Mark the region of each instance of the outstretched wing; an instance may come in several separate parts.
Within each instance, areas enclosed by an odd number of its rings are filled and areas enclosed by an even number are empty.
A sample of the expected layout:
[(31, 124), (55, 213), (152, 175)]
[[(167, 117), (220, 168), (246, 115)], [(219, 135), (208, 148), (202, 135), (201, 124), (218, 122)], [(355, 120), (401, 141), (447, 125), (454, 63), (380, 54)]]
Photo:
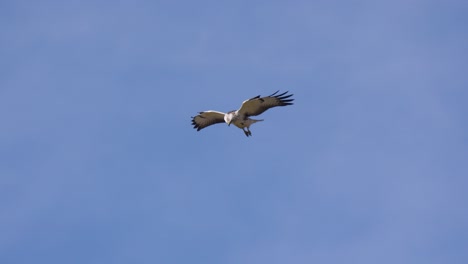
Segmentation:
[(288, 91), (278, 95), (275, 95), (280, 91), (278, 91), (268, 96), (264, 97), (257, 96), (243, 102), (241, 107), (238, 111), (239, 114), (249, 116), (254, 116), (259, 115), (269, 109), (273, 107), (282, 106), (293, 105), (292, 101), (295, 99), (289, 99), (293, 94), (287, 95)]
[(218, 123), (224, 123), (224, 117), (225, 113), (210, 110), (210, 111), (199, 112), (199, 115), (192, 117), (192, 124), (197, 131), (198, 131), (208, 126)]

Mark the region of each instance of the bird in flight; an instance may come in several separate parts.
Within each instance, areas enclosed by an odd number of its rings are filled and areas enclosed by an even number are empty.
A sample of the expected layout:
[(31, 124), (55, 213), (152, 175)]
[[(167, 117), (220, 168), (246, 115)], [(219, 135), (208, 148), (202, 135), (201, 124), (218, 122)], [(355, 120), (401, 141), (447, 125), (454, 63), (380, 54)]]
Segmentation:
[(251, 136), (250, 126), (255, 123), (264, 120), (255, 119), (251, 119), (250, 116), (256, 116), (261, 114), (267, 110), (274, 107), (292, 105), (293, 99), (289, 98), (294, 94), (286, 94), (289, 92), (285, 92), (281, 94), (276, 94), (280, 91), (278, 91), (268, 96), (260, 97), (260, 95), (244, 101), (241, 106), (240, 109), (231, 111), (226, 113), (210, 110), (201, 112), (196, 116), (192, 118), (192, 124), (197, 131), (198, 131), (211, 125), (226, 122), (229, 127), (231, 123), (243, 130), (243, 131), (247, 137)]

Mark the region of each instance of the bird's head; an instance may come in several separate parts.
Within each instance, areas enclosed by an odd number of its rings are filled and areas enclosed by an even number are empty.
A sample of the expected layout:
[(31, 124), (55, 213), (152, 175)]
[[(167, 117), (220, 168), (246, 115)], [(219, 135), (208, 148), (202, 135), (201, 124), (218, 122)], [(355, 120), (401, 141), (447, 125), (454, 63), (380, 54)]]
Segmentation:
[(228, 124), (229, 127), (232, 122), (233, 116), (233, 115), (232, 111), (230, 112), (228, 112), (224, 117), (225, 122)]

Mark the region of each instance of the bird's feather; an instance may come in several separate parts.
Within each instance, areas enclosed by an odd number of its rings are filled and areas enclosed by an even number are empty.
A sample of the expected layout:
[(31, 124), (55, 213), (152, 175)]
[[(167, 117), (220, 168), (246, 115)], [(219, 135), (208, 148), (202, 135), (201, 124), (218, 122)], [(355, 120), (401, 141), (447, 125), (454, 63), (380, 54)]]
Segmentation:
[(241, 107), (238, 111), (238, 114), (248, 116), (256, 116), (261, 114), (267, 110), (274, 107), (280, 106), (293, 105), (292, 101), (295, 99), (288, 99), (294, 94), (287, 94), (287, 91), (281, 94), (275, 95), (280, 91), (278, 91), (270, 95), (263, 97), (257, 96), (247, 100), (243, 102)]
[(192, 124), (197, 131), (214, 124), (220, 123), (224, 123), (225, 122), (224, 117), (225, 113), (209, 110), (210, 111), (199, 112), (199, 115), (192, 117)]

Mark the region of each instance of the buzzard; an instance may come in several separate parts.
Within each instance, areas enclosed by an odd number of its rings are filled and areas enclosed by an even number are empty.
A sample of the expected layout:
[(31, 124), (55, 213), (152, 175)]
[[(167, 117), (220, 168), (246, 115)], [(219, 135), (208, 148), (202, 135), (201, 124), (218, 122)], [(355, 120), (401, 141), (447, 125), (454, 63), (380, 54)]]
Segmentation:
[(260, 95), (244, 101), (241, 106), (240, 109), (231, 111), (226, 113), (212, 110), (201, 112), (196, 116), (192, 118), (192, 124), (197, 131), (214, 124), (226, 122), (229, 127), (231, 123), (243, 130), (246, 136), (248, 137), (252, 135), (249, 127), (255, 123), (264, 120), (255, 119), (251, 119), (250, 116), (256, 116), (261, 114), (267, 110), (274, 107), (292, 105), (293, 99), (289, 98), (294, 94), (286, 94), (289, 92), (287, 91), (281, 94), (276, 94), (280, 91), (278, 91), (268, 96), (260, 97)]

